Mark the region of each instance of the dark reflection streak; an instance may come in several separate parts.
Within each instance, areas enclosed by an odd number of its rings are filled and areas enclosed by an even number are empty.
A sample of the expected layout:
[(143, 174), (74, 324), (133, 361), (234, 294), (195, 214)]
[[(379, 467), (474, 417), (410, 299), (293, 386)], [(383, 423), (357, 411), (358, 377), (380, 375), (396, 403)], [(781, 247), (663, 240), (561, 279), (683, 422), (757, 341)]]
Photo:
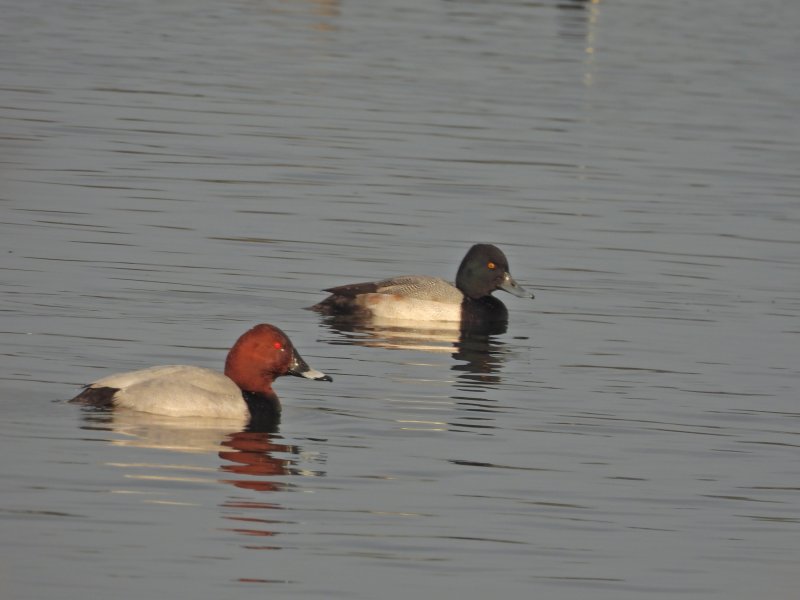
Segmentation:
[(456, 465), (465, 466), (469, 466), (485, 468), (490, 468), (514, 470), (529, 471), (550, 471), (550, 469), (545, 469), (530, 467), (523, 467), (508, 465), (503, 465), (473, 461), (453, 459), (449, 459), (448, 462)]
[(114, 246), (125, 247), (138, 247), (138, 244), (130, 244), (118, 242), (102, 241), (78, 240), (74, 240), (73, 243), (81, 244), (94, 245)]
[[(614, 324), (616, 319), (627, 318), (638, 319), (674, 321), (697, 322), (715, 322), (715, 319), (709, 319), (690, 317), (672, 317), (660, 315), (630, 314), (619, 313), (619, 314), (577, 312), (560, 311), (541, 311), (540, 314), (551, 315), (557, 315), (577, 317), (605, 317), (613, 320), (603, 321), (594, 320), (590, 321), (609, 324)], [(651, 307), (641, 307), (639, 310), (645, 311), (654, 309)]]
[(185, 97), (190, 98), (205, 97), (205, 94), (197, 93), (190, 94), (171, 91), (167, 91), (151, 89), (123, 88), (103, 87), (94, 87), (92, 91), (104, 92), (108, 92), (128, 94), (139, 94), (160, 95), (164, 95), (172, 97)]
[(670, 256), (688, 257), (694, 259), (704, 258), (705, 259), (715, 259), (739, 261), (760, 262), (772, 264), (795, 264), (794, 261), (788, 259), (762, 258), (751, 256), (719, 255), (717, 254), (692, 254), (670, 251), (672, 252), (640, 248), (601, 247), (596, 247), (595, 250), (599, 251), (622, 252), (627, 253), (652, 254)]
[(112, 342), (133, 342), (137, 340), (131, 338), (117, 338), (105, 336), (100, 337), (75, 334), (67, 334), (52, 332), (40, 332), (35, 335), (42, 336), (68, 338), (86, 340), (111, 341)]
[[(88, 215), (88, 212), (80, 210), (57, 210), (50, 208), (24, 208), (18, 207), (13, 209), (18, 212), (38, 213), (60, 215)], [(103, 227), (100, 225), (93, 225), (93, 227)], [(47, 169), (48, 173), (53, 169)]]
[(489, 425), (483, 425), (464, 423), (462, 423), (458, 426), (462, 428), (475, 429), (496, 429), (496, 427)]
[(696, 372), (678, 371), (654, 368), (638, 367), (619, 365), (584, 364), (583, 364), (564, 364), (562, 368), (596, 369), (601, 370), (624, 371), (643, 372), (647, 373), (666, 374), (697, 375), (701, 372)]
[(781, 447), (796, 448), (800, 448), (800, 444), (793, 444), (778, 442), (763, 441), (751, 440), (740, 440), (736, 443), (755, 445), (776, 446)]
[(145, 191), (155, 193), (159, 193), (163, 190), (156, 188), (145, 188), (140, 186), (136, 187), (124, 186), (116, 186), (107, 184), (103, 185), (97, 184), (78, 183), (58, 182), (53, 181), (27, 180), (22, 179), (21, 181), (25, 181), (27, 183), (39, 183), (43, 184), (70, 187), (92, 189), (130, 191), (140, 193)]
[[(713, 425), (694, 425), (683, 423), (668, 422), (642, 419), (633, 419), (585, 413), (583, 414), (572, 415), (572, 418), (577, 418), (589, 420), (606, 421), (652, 425), (663, 427), (670, 426), (674, 428), (682, 427), (687, 428), (718, 430), (722, 430), (724, 427)], [(729, 437), (735, 435), (731, 433), (724, 433), (706, 432), (698, 432), (710, 435), (716, 435)], [(689, 430), (681, 429), (668, 429), (668, 431), (679, 431), (687, 433), (698, 433)]]
[(38, 225), (55, 225), (67, 227), (71, 229), (78, 228), (83, 228), (91, 231), (104, 230), (102, 233), (112, 233), (116, 235), (130, 235), (130, 233), (118, 229), (112, 230), (110, 226), (98, 224), (91, 224), (62, 221), (38, 220), (33, 221)]

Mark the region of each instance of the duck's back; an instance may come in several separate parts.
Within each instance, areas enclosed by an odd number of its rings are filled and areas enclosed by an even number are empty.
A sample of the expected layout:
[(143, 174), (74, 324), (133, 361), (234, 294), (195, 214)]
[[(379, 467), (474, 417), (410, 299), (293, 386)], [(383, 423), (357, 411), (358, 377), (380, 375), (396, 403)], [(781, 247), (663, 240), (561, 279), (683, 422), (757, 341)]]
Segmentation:
[(455, 286), (440, 278), (416, 275), (408, 275), (390, 278), (378, 281), (345, 285), (327, 289), (331, 296), (311, 308), (325, 314), (345, 314), (398, 319), (450, 321), (460, 321), (461, 307), (464, 296)]
[(460, 304), (464, 297), (460, 290), (450, 283), (441, 278), (417, 275), (409, 275), (385, 279), (376, 283), (377, 293), (386, 294), (392, 294), (414, 299), (451, 304)]
[(221, 418), (242, 418), (249, 414), (240, 389), (233, 381), (220, 372), (195, 366), (168, 365), (112, 375), (92, 383), (74, 401), (98, 404), (104, 393), (112, 405), (155, 414), (174, 416), (201, 416)]
[(458, 304), (463, 300), (463, 294), (452, 284), (440, 278), (417, 275), (408, 275), (389, 278), (378, 281), (350, 284), (325, 289), (333, 297), (352, 298), (366, 294), (385, 294), (430, 301)]

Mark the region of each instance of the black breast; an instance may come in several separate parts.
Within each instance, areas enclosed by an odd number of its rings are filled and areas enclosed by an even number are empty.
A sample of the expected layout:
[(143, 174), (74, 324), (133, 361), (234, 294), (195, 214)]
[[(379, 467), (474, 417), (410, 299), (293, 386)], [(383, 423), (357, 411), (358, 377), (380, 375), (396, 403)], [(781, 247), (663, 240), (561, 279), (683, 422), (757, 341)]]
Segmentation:
[(280, 419), (281, 408), (280, 403), (276, 395), (267, 395), (267, 394), (244, 391), (242, 393), (250, 414), (250, 420), (247, 429), (248, 431), (265, 432), (276, 432)]

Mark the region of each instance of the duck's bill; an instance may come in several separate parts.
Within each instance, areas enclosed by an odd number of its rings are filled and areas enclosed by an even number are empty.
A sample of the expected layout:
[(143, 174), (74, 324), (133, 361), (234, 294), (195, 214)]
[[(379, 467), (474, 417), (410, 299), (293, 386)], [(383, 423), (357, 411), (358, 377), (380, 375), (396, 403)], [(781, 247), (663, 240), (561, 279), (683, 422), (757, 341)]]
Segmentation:
[(300, 355), (295, 352), (288, 374), (309, 379), (320, 381), (332, 382), (332, 377), (322, 372), (310, 367)]
[(502, 282), (498, 286), (500, 289), (518, 297), (525, 298), (535, 298), (534, 294), (526, 290), (516, 282), (510, 274), (506, 272), (504, 274)]

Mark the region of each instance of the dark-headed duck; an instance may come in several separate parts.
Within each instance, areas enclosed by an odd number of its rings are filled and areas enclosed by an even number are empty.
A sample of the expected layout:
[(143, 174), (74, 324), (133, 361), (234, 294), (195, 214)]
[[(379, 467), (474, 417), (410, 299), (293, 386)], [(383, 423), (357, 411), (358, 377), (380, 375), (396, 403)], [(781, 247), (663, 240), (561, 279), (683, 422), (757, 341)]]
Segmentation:
[(499, 248), (490, 244), (476, 244), (470, 248), (459, 267), (454, 285), (440, 278), (418, 275), (399, 276), (378, 281), (345, 285), (326, 289), (330, 296), (310, 308), (326, 315), (351, 315), (357, 317), (405, 320), (460, 322), (464, 324), (507, 320), (507, 310), (502, 302), (491, 295), (495, 290), (503, 290), (521, 298), (534, 298), (533, 294), (526, 291), (510, 276), (507, 258)]

